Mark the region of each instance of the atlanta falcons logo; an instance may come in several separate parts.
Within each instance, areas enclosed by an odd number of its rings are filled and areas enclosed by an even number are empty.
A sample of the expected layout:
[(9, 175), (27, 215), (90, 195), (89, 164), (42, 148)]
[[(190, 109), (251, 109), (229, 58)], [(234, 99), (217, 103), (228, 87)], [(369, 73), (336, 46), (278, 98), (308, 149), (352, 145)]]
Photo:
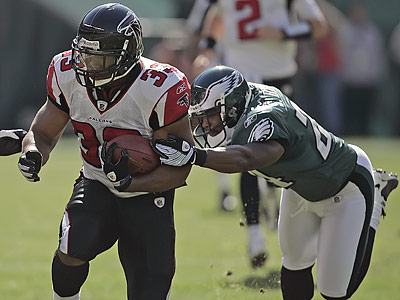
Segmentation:
[(117, 28), (117, 32), (119, 33), (123, 33), (126, 36), (130, 36), (135, 33), (135, 28), (140, 28), (140, 25), (136, 16), (133, 12), (128, 12), (127, 14), (122, 21), (118, 24)]

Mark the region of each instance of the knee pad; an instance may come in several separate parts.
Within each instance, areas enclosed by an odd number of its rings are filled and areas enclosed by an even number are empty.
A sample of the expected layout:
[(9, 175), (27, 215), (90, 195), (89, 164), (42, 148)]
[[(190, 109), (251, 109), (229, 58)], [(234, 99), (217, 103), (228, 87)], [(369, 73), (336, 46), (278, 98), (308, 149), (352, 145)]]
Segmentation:
[(306, 269), (293, 271), (289, 270), (282, 266), (281, 273), (281, 287), (283, 299), (288, 300), (311, 300), (314, 294), (314, 284), (312, 274), (312, 266)]

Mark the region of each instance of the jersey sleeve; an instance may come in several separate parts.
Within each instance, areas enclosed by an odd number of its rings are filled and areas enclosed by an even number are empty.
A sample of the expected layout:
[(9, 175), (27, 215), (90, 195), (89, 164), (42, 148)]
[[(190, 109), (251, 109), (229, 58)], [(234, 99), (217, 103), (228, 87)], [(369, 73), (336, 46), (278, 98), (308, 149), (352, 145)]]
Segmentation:
[(246, 119), (239, 123), (233, 135), (232, 140), (232, 144), (238, 144), (242, 145), (251, 143), (256, 142), (264, 142), (270, 140), (275, 140), (281, 143), (285, 148), (289, 143), (289, 133), (286, 127), (284, 122), (280, 122), (280, 117), (274, 113), (267, 113), (258, 113), (250, 114)]
[(57, 54), (52, 60), (48, 68), (46, 87), (47, 87), (47, 93), (49, 101), (51, 102), (57, 107), (63, 111), (67, 113), (69, 113), (69, 108), (63, 92), (60, 87), (58, 81), (56, 69), (57, 63), (56, 63), (58, 55)]
[(150, 121), (151, 127), (155, 130), (173, 123), (187, 115), (190, 103), (190, 85), (186, 77), (184, 75), (179, 81), (172, 86), (163, 94), (153, 110), (153, 112), (150, 117)]

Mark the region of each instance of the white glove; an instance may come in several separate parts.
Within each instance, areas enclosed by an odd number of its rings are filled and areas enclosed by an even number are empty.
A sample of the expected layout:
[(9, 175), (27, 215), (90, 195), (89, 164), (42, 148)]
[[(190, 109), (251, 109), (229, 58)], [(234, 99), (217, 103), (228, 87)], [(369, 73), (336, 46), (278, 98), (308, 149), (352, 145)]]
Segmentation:
[(195, 157), (194, 152), (194, 147), (190, 145), (187, 141), (181, 138), (174, 136), (169, 135), (167, 140), (161, 139), (156, 140), (155, 147), (156, 151), (160, 156), (161, 163), (168, 165), (177, 167), (186, 165), (193, 162)]
[(161, 163), (168, 165), (177, 167), (182, 166), (189, 164), (194, 164), (202, 166), (206, 160), (207, 154), (205, 150), (198, 149), (191, 145), (184, 139), (180, 137), (172, 135), (168, 135), (168, 139), (156, 139), (155, 144), (152, 144), (154, 150), (160, 155), (160, 159)]

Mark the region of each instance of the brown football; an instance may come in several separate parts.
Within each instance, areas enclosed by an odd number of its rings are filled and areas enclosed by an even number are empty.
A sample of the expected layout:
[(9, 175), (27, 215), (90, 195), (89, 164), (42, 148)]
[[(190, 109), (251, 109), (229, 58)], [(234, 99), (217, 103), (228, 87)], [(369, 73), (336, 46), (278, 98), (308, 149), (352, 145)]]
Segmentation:
[(128, 165), (131, 176), (136, 176), (145, 174), (151, 171), (160, 165), (160, 162), (158, 154), (156, 154), (150, 144), (149, 140), (140, 135), (132, 134), (126, 134), (114, 138), (107, 143), (107, 148), (116, 141), (117, 145), (115, 149), (112, 157), (112, 161), (114, 164), (119, 161), (122, 149), (127, 149), (128, 154), (129, 158)]

